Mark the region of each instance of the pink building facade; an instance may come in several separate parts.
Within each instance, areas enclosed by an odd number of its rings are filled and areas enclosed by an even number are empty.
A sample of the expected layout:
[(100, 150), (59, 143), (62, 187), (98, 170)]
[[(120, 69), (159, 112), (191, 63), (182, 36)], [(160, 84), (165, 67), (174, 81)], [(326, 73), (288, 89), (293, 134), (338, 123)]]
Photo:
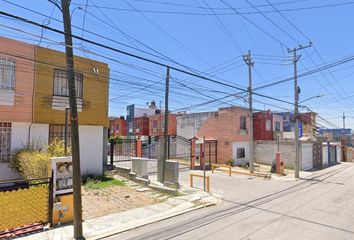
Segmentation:
[(8, 168), (8, 164), (11, 151), (28, 143), (30, 122), (32, 122), (34, 73), (35, 46), (6, 38), (0, 37), (0, 180), (18, 178), (19, 176)]

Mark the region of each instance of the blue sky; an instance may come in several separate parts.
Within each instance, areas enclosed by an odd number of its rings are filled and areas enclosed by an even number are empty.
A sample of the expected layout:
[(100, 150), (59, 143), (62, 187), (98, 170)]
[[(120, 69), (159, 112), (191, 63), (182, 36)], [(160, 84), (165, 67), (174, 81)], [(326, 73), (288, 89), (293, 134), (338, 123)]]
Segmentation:
[[(251, 50), (255, 64), (252, 71), (254, 87), (291, 77), (294, 72), (287, 49), (313, 41), (313, 47), (300, 51), (301, 56), (298, 66), (299, 74), (318, 68), (325, 64), (353, 55), (354, 34), (352, 30), (354, 1), (284, 0), (237, 0), (196, 0), (186, 1), (156, 0), (73, 0), (71, 7), (74, 33), (92, 40), (190, 71), (198, 70), (218, 81), (243, 88), (247, 88), (248, 82), (247, 67), (241, 56)], [(133, 103), (143, 106), (151, 100), (163, 104), (165, 68), (161, 67), (92, 45), (75, 40), (75, 54), (85, 56), (106, 62), (111, 66), (110, 100), (110, 115), (125, 115), (125, 105)], [(352, 82), (354, 62), (350, 62), (298, 79), (301, 90), (300, 101), (318, 95), (324, 96), (309, 100), (303, 103), (333, 124), (320, 120), (320, 124), (327, 127), (342, 126), (341, 117), (344, 111), (347, 115), (346, 126), (354, 129), (354, 88)], [(244, 94), (228, 97), (220, 101), (213, 100), (235, 93), (240, 93), (236, 89), (209, 82), (171, 70), (171, 87), (170, 110), (207, 111), (231, 105), (247, 106)], [(0, 0), (0, 6), (3, 10), (62, 30), (61, 13), (51, 2), (42, 0), (27, 1), (23, 0), (13, 0), (14, 5), (5, 0)], [(1, 17), (0, 35), (5, 36), (48, 47), (63, 50), (63, 36), (26, 24)], [(293, 80), (285, 83), (258, 90), (258, 93), (293, 102)], [(289, 111), (293, 109), (292, 105), (260, 97), (254, 96), (256, 110), (272, 109), (276, 111)], [(23, 7), (43, 13), (40, 15), (25, 9)], [(210, 101), (215, 101), (209, 104), (202, 104)], [(90, 31), (96, 35), (84, 31)]]

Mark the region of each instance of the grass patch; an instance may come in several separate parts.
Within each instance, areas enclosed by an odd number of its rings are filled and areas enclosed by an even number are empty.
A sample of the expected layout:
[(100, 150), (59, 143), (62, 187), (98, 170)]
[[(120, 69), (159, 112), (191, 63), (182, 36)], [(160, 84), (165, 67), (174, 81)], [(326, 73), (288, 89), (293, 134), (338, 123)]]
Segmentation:
[(100, 189), (115, 186), (125, 186), (125, 182), (121, 180), (116, 179), (112, 177), (107, 176), (103, 176), (101, 177), (93, 178), (89, 178), (85, 180), (83, 186), (89, 189)]

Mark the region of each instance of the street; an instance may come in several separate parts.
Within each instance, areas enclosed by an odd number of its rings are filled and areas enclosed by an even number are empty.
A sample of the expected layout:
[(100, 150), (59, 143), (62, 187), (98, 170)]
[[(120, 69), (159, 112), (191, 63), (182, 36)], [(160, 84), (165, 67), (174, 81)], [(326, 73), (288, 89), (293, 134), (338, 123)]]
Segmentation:
[[(261, 178), (242, 176), (237, 175), (230, 177), (222, 172), (211, 174), (211, 191), (223, 195), (223, 201), (220, 205), (191, 212), (163, 221), (148, 225), (109, 237), (107, 240), (122, 239), (241, 239), (346, 239), (354, 239), (354, 227), (352, 223), (354, 208), (354, 164), (348, 163), (342, 163), (314, 173), (296, 181), (272, 180), (265, 180)], [(185, 183), (188, 172), (181, 173), (182, 184)]]

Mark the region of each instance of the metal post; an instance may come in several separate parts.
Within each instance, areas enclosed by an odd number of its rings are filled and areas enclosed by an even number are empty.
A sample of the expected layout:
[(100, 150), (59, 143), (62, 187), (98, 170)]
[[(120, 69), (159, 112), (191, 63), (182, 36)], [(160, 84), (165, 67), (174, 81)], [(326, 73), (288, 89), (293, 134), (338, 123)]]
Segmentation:
[(205, 153), (204, 154), (205, 150), (205, 136), (203, 136), (202, 151), (200, 155), (201, 156), (201, 160), (203, 163), (203, 179), (204, 187), (204, 191), (206, 191), (206, 174)]
[(114, 155), (115, 141), (116, 140), (112, 139), (110, 141), (110, 165), (113, 170), (114, 164)]
[(54, 171), (52, 169), (51, 174), (51, 176), (49, 178), (49, 182), (48, 186), (49, 194), (48, 214), (48, 218), (49, 226), (52, 227), (53, 225), (53, 210), (54, 192), (54, 184), (53, 179), (54, 175)]
[(162, 177), (161, 182), (164, 182), (165, 178), (165, 168), (166, 162), (168, 155), (168, 124), (169, 110), (168, 105), (169, 87), (170, 69), (171, 68), (167, 67), (166, 73), (166, 77), (165, 96), (165, 103), (164, 128), (164, 146), (162, 164)]
[(299, 170), (300, 172), (299, 165), (299, 126), (298, 105), (299, 93), (298, 89), (297, 76), (297, 62), (296, 49), (294, 49), (294, 60), (293, 58), (294, 64), (294, 96), (295, 108), (294, 112), (295, 118), (295, 178), (299, 178)]
[(297, 63), (301, 56), (301, 55), (297, 56), (297, 50), (300, 50), (312, 46), (312, 44), (310, 41), (309, 45), (304, 46), (300, 45), (296, 48), (290, 49), (288, 49), (289, 54), (291, 51), (293, 54), (294, 74), (294, 107), (295, 127), (295, 178), (299, 178), (300, 164), (299, 157), (299, 114), (298, 110), (299, 94), (299, 89), (297, 79)]
[(253, 130), (253, 115), (252, 96), (252, 73), (251, 71), (254, 63), (252, 61), (251, 55), (251, 51), (249, 50), (247, 55), (243, 55), (243, 59), (248, 66), (248, 72), (249, 82), (248, 91), (249, 111), (249, 165), (250, 163), (249, 169), (250, 173), (254, 173), (254, 161), (253, 157), (254, 149)]
[(64, 140), (64, 150), (65, 156), (69, 155), (67, 154), (68, 138), (68, 117), (69, 109), (70, 109), (68, 105), (65, 109), (65, 122), (64, 137), (65, 137)]

